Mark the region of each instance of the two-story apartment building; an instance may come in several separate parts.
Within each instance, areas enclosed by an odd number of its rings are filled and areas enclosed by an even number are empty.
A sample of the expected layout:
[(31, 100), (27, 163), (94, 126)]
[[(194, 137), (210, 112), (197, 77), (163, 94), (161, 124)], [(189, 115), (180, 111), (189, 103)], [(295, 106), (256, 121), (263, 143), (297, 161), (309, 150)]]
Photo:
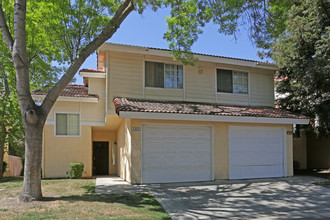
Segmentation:
[[(307, 124), (309, 119), (274, 108), (274, 81), (275, 65), (256, 61), (200, 54), (194, 54), (199, 60), (193, 67), (173, 60), (169, 50), (106, 43), (98, 49), (98, 70), (85, 69), (80, 71), (80, 76), (84, 77), (84, 85), (69, 85), (58, 99), (49, 115), (44, 128), (43, 153), (43, 178), (64, 177), (70, 162), (81, 162), (85, 164), (84, 177), (96, 175), (118, 175), (132, 184), (197, 181), (208, 181), (218, 179), (239, 179), (289, 176), (293, 175), (292, 146), (292, 124)], [(41, 91), (34, 91), (34, 98), (42, 101), (45, 93)]]

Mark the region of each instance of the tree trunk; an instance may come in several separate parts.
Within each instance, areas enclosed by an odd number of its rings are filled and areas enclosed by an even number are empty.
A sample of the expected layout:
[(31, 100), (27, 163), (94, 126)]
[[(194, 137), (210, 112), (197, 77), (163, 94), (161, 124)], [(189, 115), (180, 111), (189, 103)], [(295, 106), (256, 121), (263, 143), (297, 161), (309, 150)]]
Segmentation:
[(39, 119), (43, 116), (37, 116), (35, 111), (31, 110), (27, 114), (33, 118), (35, 123), (32, 123), (28, 120), (24, 119), (25, 135), (25, 153), (24, 176), (24, 180), (22, 192), (19, 198), (20, 201), (24, 202), (28, 202), (36, 200), (40, 200), (42, 198), (41, 183), (41, 172), (42, 150), (43, 123), (38, 123)]
[(47, 116), (49, 112), (65, 87), (72, 79), (88, 56), (92, 53), (114, 34), (125, 19), (134, 9), (134, 5), (132, 0), (124, 0), (106, 26), (98, 36), (91, 42), (87, 46), (83, 47), (80, 53), (71, 64), (67, 71), (50, 91), (49, 91), (40, 107), (36, 106), (31, 96), (30, 91), (28, 63), (26, 45), (26, 31), (25, 27), (26, 17), (26, 0), (15, 0), (14, 11), (14, 41), (9, 31), (3, 9), (0, 3), (0, 27), (3, 37), (7, 46), (11, 52), (16, 72), (17, 88), (16, 86), (25, 132), (25, 153), (24, 176), (23, 190), (19, 198), (22, 201), (26, 202), (42, 199), (41, 186), (41, 170), (42, 148), (42, 143), (43, 127)]

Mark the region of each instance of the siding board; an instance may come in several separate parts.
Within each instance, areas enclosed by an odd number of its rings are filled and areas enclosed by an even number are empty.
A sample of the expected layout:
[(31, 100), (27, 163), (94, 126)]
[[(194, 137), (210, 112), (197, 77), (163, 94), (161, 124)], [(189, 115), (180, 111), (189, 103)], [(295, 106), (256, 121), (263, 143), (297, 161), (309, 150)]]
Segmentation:
[[(108, 52), (108, 80), (109, 94), (108, 99), (110, 113), (114, 115), (114, 106), (112, 101), (114, 97), (125, 97), (145, 99), (163, 100), (184, 101), (228, 104), (235, 105), (274, 106), (274, 90), (273, 75), (274, 71), (257, 68), (245, 67), (226, 64), (206, 62), (198, 62), (193, 66), (184, 66), (184, 90), (177, 89), (153, 88), (144, 87), (144, 61), (150, 61), (180, 64), (180, 62), (175, 61), (171, 58), (158, 56), (137, 54), (121, 52)], [(250, 76), (249, 95), (216, 93), (216, 68), (221, 68), (248, 71)]]

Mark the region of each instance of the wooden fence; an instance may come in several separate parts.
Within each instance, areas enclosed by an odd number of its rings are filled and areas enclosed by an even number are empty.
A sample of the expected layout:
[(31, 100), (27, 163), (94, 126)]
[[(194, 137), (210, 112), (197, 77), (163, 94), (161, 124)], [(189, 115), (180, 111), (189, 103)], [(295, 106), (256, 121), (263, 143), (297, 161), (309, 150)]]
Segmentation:
[(5, 171), (4, 176), (20, 176), (22, 168), (22, 161), (20, 157), (10, 155), (6, 154), (4, 158), (4, 160), (8, 163), (6, 173)]

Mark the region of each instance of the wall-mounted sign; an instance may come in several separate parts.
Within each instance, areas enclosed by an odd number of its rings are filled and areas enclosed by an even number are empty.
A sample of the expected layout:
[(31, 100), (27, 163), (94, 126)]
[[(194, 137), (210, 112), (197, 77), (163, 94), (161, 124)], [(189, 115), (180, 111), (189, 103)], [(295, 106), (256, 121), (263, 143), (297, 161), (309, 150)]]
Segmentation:
[(132, 127), (132, 131), (140, 131), (142, 129), (139, 127)]

